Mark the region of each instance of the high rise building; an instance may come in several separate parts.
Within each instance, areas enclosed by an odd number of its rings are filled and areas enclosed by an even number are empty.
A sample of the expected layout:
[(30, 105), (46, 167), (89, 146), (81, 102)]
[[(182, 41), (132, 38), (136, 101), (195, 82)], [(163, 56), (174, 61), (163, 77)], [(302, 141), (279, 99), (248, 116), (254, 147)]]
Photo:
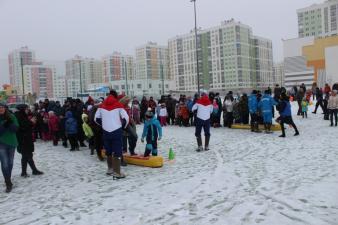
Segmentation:
[[(73, 90), (69, 93), (73, 93), (73, 92), (77, 86), (77, 84), (79, 84), (79, 88), (77, 91), (79, 94), (82, 90), (82, 93), (85, 93), (85, 91), (90, 83), (98, 83), (102, 82), (102, 64), (100, 60), (98, 60), (91, 58), (84, 58), (80, 56), (75, 56), (74, 58), (70, 59), (65, 62), (66, 66), (66, 78), (67, 80), (71, 80), (71, 82), (66, 82), (68, 86), (69, 85), (76, 84), (76, 86), (74, 87), (67, 87), (67, 90)], [(72, 95), (71, 97), (76, 97), (76, 95)]]
[(52, 98), (54, 97), (53, 86), (53, 78), (55, 75), (55, 67), (53, 66), (46, 65), (42, 65), (42, 63), (32, 63), (35, 65), (25, 65), (23, 69), (24, 70), (24, 74), (25, 82), (24, 80), (25, 88), (25, 93), (30, 94), (28, 93), (34, 94), (39, 98)]
[(300, 38), (305, 37), (314, 36), (316, 37), (337, 35), (338, 31), (337, 22), (338, 24), (338, 0), (328, 0), (323, 3), (319, 4), (314, 4), (308, 7), (297, 10), (298, 18), (298, 33)]
[(280, 86), (284, 86), (284, 76), (285, 78), (284, 72), (285, 74), (284, 69), (284, 62), (280, 62), (282, 63), (278, 63), (274, 64), (273, 70), (274, 70), (273, 82), (274, 84), (278, 84)]
[[(209, 90), (233, 90), (259, 88), (271, 86), (273, 81), (273, 69), (272, 42), (264, 38), (253, 36), (251, 27), (232, 20), (222, 22), (220, 26), (198, 31), (198, 40), (197, 44), (199, 65), (200, 88)], [(177, 36), (169, 40), (169, 50), (170, 72), (175, 82), (176, 90), (181, 91), (197, 91), (196, 54), (195, 35), (192, 31), (188, 34)]]
[(63, 76), (59, 76), (57, 75), (53, 77), (53, 94), (55, 99), (60, 100), (64, 100), (68, 95), (67, 96), (67, 91), (66, 78)]
[(133, 56), (126, 55), (122, 55), (124, 54), (117, 52), (112, 53), (114, 54), (104, 56), (102, 59), (102, 66), (103, 82), (110, 82), (124, 80), (130, 80), (135, 79), (135, 62)]
[[(161, 46), (156, 43), (152, 42), (148, 42), (146, 45), (140, 46), (136, 48), (136, 79), (142, 82), (142, 90), (144, 95), (148, 95), (153, 94), (151, 89), (159, 83), (159, 89), (162, 90), (162, 83), (170, 83), (171, 79), (169, 71), (169, 63), (168, 46)], [(163, 87), (166, 94), (168, 92), (167, 88)]]
[[(23, 88), (22, 77), (22, 69), (24, 65), (32, 65), (35, 60), (35, 52), (27, 47), (22, 47), (13, 51), (9, 53), (8, 58), (9, 67), (10, 83), (13, 88), (14, 89), (18, 91), (18, 94), (22, 94), (23, 91), (22, 86)], [(26, 91), (25, 89), (25, 93), (29, 93)], [(23, 80), (27, 79), (29, 78), (23, 78), (25, 79)]]

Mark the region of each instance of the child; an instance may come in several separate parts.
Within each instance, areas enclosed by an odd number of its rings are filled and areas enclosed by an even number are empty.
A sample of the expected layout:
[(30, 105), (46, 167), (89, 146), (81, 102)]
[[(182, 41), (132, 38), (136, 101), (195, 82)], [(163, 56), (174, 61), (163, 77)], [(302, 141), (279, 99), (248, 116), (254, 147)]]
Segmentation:
[(51, 137), (53, 141), (53, 145), (56, 146), (58, 145), (59, 137), (59, 119), (52, 110), (47, 114), (49, 114), (49, 118), (48, 122), (49, 130)]
[(146, 138), (147, 143), (144, 155), (144, 157), (148, 157), (151, 152), (153, 156), (157, 156), (158, 152), (157, 151), (157, 140), (160, 140), (162, 136), (162, 128), (158, 120), (155, 119), (153, 113), (149, 110), (145, 115), (146, 120), (145, 121), (141, 140), (142, 144), (144, 142), (144, 138)]
[(163, 103), (162, 102), (161, 107), (159, 114), (160, 122), (161, 126), (166, 126), (167, 124), (167, 117), (168, 115), (165, 103)]
[(73, 116), (73, 115), (71, 111), (67, 111), (66, 114), (65, 131), (67, 137), (70, 143), (71, 147), (70, 151), (80, 150), (79, 149), (79, 147), (77, 137), (78, 131), (77, 126), (78, 128), (77, 121)]
[(82, 115), (82, 122), (83, 120), (82, 128), (87, 139), (89, 144), (89, 147), (91, 151), (91, 155), (94, 155), (94, 136), (93, 132), (91, 128), (88, 124), (88, 115), (84, 113)]
[(302, 116), (303, 118), (307, 118), (308, 105), (309, 105), (308, 101), (306, 97), (304, 97), (301, 103), (302, 109)]

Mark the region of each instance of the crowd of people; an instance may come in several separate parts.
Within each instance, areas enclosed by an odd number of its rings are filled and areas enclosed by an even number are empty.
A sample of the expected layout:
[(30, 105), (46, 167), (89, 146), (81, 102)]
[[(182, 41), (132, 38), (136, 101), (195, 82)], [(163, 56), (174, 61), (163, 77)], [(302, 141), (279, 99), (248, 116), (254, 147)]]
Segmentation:
[[(325, 119), (329, 119), (332, 126), (337, 126), (337, 118), (338, 106), (337, 87), (330, 88), (327, 84), (322, 90), (314, 84), (312, 89), (307, 90), (304, 84), (287, 92), (285, 88), (276, 85), (273, 91), (269, 88), (262, 93), (254, 89), (249, 96), (247, 94), (235, 95), (230, 91), (225, 95), (223, 102), (219, 93), (203, 93), (192, 96), (181, 95), (178, 99), (170, 95), (161, 97), (157, 102), (151, 96), (148, 100), (145, 96), (139, 101), (135, 96), (132, 100), (129, 96), (111, 90), (107, 97), (95, 100), (89, 97), (85, 103), (79, 99), (68, 98), (63, 104), (46, 99), (31, 106), (24, 104), (17, 105), (17, 112), (10, 112), (4, 103), (0, 103), (0, 159), (7, 192), (12, 190), (11, 176), (15, 149), (21, 154), (22, 177), (28, 177), (27, 166), (29, 165), (32, 170), (32, 175), (43, 175), (42, 171), (38, 170), (33, 160), (34, 142), (38, 139), (45, 142), (51, 141), (55, 147), (60, 143), (71, 151), (79, 151), (81, 147), (86, 147), (86, 141), (91, 155), (96, 154), (100, 161), (104, 161), (102, 148), (107, 158), (107, 175), (111, 175), (115, 179), (120, 179), (126, 177), (121, 171), (121, 166), (127, 166), (123, 159), (123, 154), (129, 151), (130, 155), (134, 155), (138, 137), (136, 130), (137, 125), (143, 123), (141, 142), (147, 141), (143, 157), (158, 155), (157, 143), (162, 137), (162, 127), (168, 125), (187, 126), (195, 126), (195, 136), (197, 140), (197, 151), (209, 151), (210, 127), (218, 128), (222, 126), (230, 128), (235, 124), (250, 125), (251, 132), (261, 132), (258, 125), (263, 124), (265, 133), (272, 133), (271, 129), (276, 109), (279, 113), (279, 117), (275, 119), (281, 126), (282, 133), (279, 137), (285, 137), (285, 124), (292, 126), (295, 131), (295, 136), (300, 134), (292, 118), (290, 100), (298, 101), (298, 115), (307, 118), (308, 106), (316, 99), (314, 114), (321, 106)], [(205, 136), (204, 145), (201, 137), (202, 128)]]

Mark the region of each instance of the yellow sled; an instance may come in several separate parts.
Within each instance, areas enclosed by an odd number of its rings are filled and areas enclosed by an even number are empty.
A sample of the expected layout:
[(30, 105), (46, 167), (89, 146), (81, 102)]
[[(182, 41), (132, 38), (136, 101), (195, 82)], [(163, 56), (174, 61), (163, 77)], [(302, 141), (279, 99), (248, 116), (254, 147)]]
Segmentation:
[(136, 165), (141, 166), (154, 168), (158, 168), (163, 166), (163, 163), (164, 161), (162, 156), (153, 156), (145, 157), (141, 155), (136, 155), (132, 156), (128, 154), (124, 154), (123, 156), (123, 160), (128, 164)]
[[(231, 128), (236, 129), (251, 129), (251, 128), (250, 124), (233, 124), (231, 127)], [(281, 131), (281, 126), (278, 124), (273, 124), (271, 128), (272, 131)], [(259, 125), (259, 129), (261, 130), (264, 130), (264, 125)]]

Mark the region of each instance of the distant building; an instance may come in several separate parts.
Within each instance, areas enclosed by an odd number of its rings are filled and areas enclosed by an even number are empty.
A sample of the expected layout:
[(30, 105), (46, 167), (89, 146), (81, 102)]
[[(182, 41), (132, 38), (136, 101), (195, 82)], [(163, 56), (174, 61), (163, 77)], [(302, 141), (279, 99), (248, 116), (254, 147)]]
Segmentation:
[(57, 75), (53, 77), (53, 86), (54, 98), (60, 101), (64, 100), (68, 95), (67, 92), (66, 78), (63, 76), (57, 76)]
[[(135, 79), (141, 81), (142, 85), (142, 91), (144, 95), (150, 95), (153, 93), (158, 92), (151, 89), (160, 85), (161, 87), (162, 81), (165, 83), (170, 83), (172, 79), (169, 72), (169, 63), (168, 46), (161, 46), (149, 41), (146, 45), (140, 46), (136, 48), (136, 74)], [(165, 93), (161, 93), (163, 94), (167, 93), (165, 87)], [(162, 90), (162, 88), (159, 89)]]
[(314, 4), (308, 7), (297, 10), (298, 18), (298, 33), (300, 38), (313, 36), (318, 37), (325, 37), (330, 36), (337, 35), (338, 31), (337, 22), (338, 24), (338, 0), (328, 0), (323, 3), (319, 4)]
[[(271, 86), (273, 82), (273, 64), (272, 43), (270, 40), (253, 35), (251, 27), (232, 20), (222, 22), (220, 26), (210, 28), (203, 30), (198, 30), (198, 51), (199, 67), (200, 89), (220, 91), (225, 90), (236, 90), (258, 88), (265, 88)], [(174, 80), (177, 91), (197, 91), (196, 51), (195, 38), (195, 33), (192, 31), (188, 34), (177, 36), (169, 40), (169, 45), (170, 73)]]
[(284, 55), (285, 77), (285, 85), (288, 89), (293, 86), (298, 86), (303, 83), (309, 87), (315, 82), (322, 88), (326, 82), (331, 85), (338, 81), (338, 66), (337, 62), (338, 52), (338, 36), (330, 36), (332, 37), (321, 38), (309, 37), (284, 40)]
[[(31, 65), (36, 61), (35, 56), (35, 51), (34, 51), (30, 49), (26, 46), (27, 47), (21, 47), (20, 49), (16, 49), (9, 53), (8, 58), (9, 69), (10, 79), (10, 83), (14, 90), (17, 90), (20, 95), (22, 94), (22, 69), (24, 65)], [(29, 93), (25, 89), (25, 94)]]
[(278, 63), (274, 64), (273, 71), (274, 69), (273, 82), (275, 84), (279, 84), (279, 86), (284, 86), (284, 79), (285, 75), (284, 68), (284, 63), (282, 62), (280, 63)]
[(24, 67), (25, 87), (25, 92), (28, 94), (34, 94), (39, 98), (53, 98), (54, 96), (53, 85), (53, 78), (55, 75), (55, 70), (54, 66), (44, 65), (41, 64), (43, 63), (36, 63), (36, 65), (25, 65)]
[(128, 80), (136, 79), (135, 78), (135, 61), (133, 57), (133, 56), (126, 55), (122, 55), (122, 53), (116, 52), (112, 53), (114, 54), (104, 56), (102, 59), (102, 72), (103, 78), (101, 82), (95, 82), (93, 83), (110, 82), (115, 81), (126, 80), (126, 76)]

